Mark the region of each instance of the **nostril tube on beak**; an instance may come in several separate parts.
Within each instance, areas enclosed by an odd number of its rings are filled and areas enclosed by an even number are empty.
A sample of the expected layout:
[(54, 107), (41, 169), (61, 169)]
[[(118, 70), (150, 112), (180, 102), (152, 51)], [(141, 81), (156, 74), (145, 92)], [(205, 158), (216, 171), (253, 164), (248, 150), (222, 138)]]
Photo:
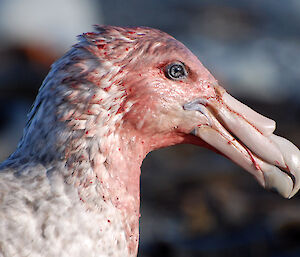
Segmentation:
[(210, 114), (206, 107), (204, 106), (207, 104), (207, 100), (203, 99), (196, 99), (196, 100), (189, 102), (185, 104), (184, 103), (183, 109), (186, 110), (194, 111), (198, 111), (204, 115), (207, 119), (208, 125), (211, 126), (212, 126), (213, 122), (211, 120)]

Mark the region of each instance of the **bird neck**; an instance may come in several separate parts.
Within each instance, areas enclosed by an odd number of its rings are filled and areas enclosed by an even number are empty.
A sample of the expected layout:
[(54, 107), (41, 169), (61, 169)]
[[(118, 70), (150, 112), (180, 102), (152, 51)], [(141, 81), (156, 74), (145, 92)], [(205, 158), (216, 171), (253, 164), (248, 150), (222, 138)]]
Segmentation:
[[(99, 224), (99, 230), (103, 229), (103, 222), (118, 228), (113, 231), (115, 237), (124, 236), (126, 241), (126, 249), (132, 257), (137, 255), (139, 236), (140, 196), (140, 168), (143, 160), (147, 152), (145, 151), (143, 141), (140, 137), (129, 133), (124, 133), (120, 130), (115, 130), (114, 127), (101, 136), (95, 134), (91, 137), (83, 136), (80, 141), (76, 140), (71, 136), (67, 136), (73, 133), (71, 127), (66, 126), (63, 131), (58, 132), (50, 129), (50, 136), (44, 137), (40, 134), (43, 130), (33, 127), (29, 129), (35, 132), (34, 137), (24, 137), (22, 142), (16, 152), (7, 160), (21, 172), (25, 169), (20, 163), (25, 163), (40, 164), (52, 173), (62, 177), (66, 187), (75, 188), (78, 196), (76, 201), (80, 202), (88, 212), (93, 212), (101, 216), (101, 221)], [(59, 142), (56, 147), (46, 139), (56, 137), (55, 141)], [(102, 234), (109, 236), (107, 231)], [(46, 174), (49, 179), (51, 174)], [(51, 182), (53, 187), (56, 184)]]
[[(137, 256), (139, 236), (140, 196), (140, 167), (147, 152), (144, 148), (143, 140), (130, 128), (126, 129), (120, 127), (121, 115), (117, 120), (110, 112), (103, 109), (95, 114), (89, 112), (90, 108), (79, 115), (75, 110), (70, 109), (73, 105), (67, 104), (63, 101), (56, 106), (52, 103), (52, 99), (57, 99), (57, 95), (43, 96), (46, 85), (41, 91), (32, 110), (22, 139), (15, 153), (5, 163), (14, 166), (21, 174), (28, 163), (42, 165), (47, 171), (51, 170), (63, 178), (66, 187), (75, 188), (78, 193), (77, 201), (81, 202), (87, 211), (93, 212), (110, 225), (119, 227), (118, 231), (113, 232), (118, 236), (125, 235), (126, 245), (130, 256)], [(99, 224), (99, 230), (103, 227), (102, 220)], [(102, 232), (108, 236), (110, 232)], [(52, 93), (56, 91), (47, 90)]]
[[(69, 172), (66, 177), (67, 183), (75, 186), (78, 190), (78, 195), (80, 199), (86, 207), (86, 209), (101, 212), (105, 209), (103, 206), (111, 206), (116, 212), (120, 214), (122, 226), (122, 230), (125, 234), (127, 245), (129, 252), (134, 257), (137, 253), (139, 237), (140, 197), (140, 167), (145, 154), (139, 138), (126, 136), (115, 133), (100, 139), (94, 138), (89, 147), (85, 148), (82, 155), (77, 158), (70, 155), (67, 160)], [(113, 223), (114, 217), (104, 213), (106, 221)], [(96, 148), (94, 144), (98, 144)]]

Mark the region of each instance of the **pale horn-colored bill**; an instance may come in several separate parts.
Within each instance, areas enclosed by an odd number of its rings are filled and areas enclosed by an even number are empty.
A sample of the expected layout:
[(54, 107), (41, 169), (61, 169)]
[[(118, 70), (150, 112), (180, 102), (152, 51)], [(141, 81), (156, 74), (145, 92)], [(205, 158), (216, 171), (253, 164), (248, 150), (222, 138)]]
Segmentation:
[(300, 189), (300, 152), (298, 148), (286, 139), (273, 134), (275, 127), (275, 122), (257, 113), (231, 96), (224, 91), (218, 100), (214, 99), (205, 100), (201, 99), (193, 101), (185, 105), (184, 109), (198, 111), (205, 115), (209, 125), (199, 125), (195, 130), (195, 134), (203, 140), (221, 152), (226, 156), (255, 176), (261, 185), (269, 189), (273, 189), (279, 192), (283, 197), (291, 197)]

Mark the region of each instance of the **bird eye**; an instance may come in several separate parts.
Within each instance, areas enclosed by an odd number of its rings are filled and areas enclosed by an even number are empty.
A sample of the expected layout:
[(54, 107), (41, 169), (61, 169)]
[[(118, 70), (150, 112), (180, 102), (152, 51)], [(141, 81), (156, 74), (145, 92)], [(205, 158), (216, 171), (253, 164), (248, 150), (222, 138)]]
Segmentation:
[(178, 80), (186, 78), (187, 74), (187, 72), (183, 63), (173, 63), (169, 65), (168, 65), (166, 69), (166, 75), (169, 79)]

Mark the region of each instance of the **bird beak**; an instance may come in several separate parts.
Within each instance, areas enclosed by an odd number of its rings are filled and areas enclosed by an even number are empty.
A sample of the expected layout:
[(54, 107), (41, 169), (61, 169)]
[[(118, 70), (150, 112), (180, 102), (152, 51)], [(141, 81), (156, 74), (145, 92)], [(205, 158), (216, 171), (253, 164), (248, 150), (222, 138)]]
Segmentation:
[(275, 190), (284, 197), (289, 198), (296, 194), (300, 187), (300, 152), (298, 148), (289, 141), (274, 134), (275, 126), (274, 121), (259, 114), (234, 98), (218, 85), (215, 85), (216, 96), (211, 98), (199, 98), (185, 104), (183, 108), (188, 111), (195, 111), (200, 112), (206, 120), (205, 124), (198, 124), (192, 133), (204, 141), (252, 174), (264, 188)]

